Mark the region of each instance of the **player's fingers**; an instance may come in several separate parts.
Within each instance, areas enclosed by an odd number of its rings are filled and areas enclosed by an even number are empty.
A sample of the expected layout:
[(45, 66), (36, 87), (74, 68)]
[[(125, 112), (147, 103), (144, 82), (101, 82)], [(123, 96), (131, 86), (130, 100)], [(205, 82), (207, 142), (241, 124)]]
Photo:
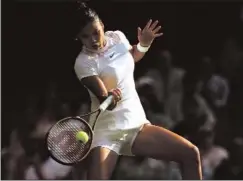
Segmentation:
[(161, 26), (156, 27), (153, 31), (155, 33), (157, 33), (161, 28)]
[(152, 30), (157, 26), (158, 22), (158, 20), (157, 20), (154, 22), (153, 23), (150, 27), (151, 31)]
[(115, 101), (116, 102), (120, 101), (119, 100), (119, 95), (114, 91), (116, 90), (112, 90), (112, 92), (111, 92), (113, 96), (113, 98)]
[(146, 30), (149, 29), (150, 26), (152, 22), (152, 19), (150, 19), (146, 25), (144, 29)]
[(113, 93), (114, 98), (115, 102), (119, 102), (120, 101), (120, 97), (115, 93)]
[(141, 36), (142, 30), (139, 26), (138, 29), (138, 36)]
[(120, 95), (119, 91), (115, 90), (114, 92), (116, 96), (117, 101), (120, 101), (121, 99), (121, 93)]
[(155, 35), (156, 38), (162, 36), (163, 34), (164, 33), (160, 33)]
[(121, 99), (121, 93), (119, 89), (115, 89), (111, 92), (113, 92), (114, 97), (116, 101), (120, 101)]
[(121, 98), (121, 90), (118, 88), (114, 90), (120, 95)]

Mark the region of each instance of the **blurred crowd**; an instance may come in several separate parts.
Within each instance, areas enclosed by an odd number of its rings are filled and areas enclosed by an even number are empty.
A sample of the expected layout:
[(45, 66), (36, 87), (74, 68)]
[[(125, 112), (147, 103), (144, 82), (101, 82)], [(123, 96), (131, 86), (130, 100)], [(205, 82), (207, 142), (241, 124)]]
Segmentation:
[[(172, 52), (168, 49), (163, 49), (156, 52), (156, 67), (147, 69), (140, 77), (136, 78), (136, 87), (142, 103), (148, 118), (153, 124), (162, 126), (179, 134), (188, 139), (199, 147), (201, 155), (204, 179), (243, 179), (243, 128), (242, 124), (243, 116), (243, 100), (242, 95), (243, 89), (242, 85), (243, 79), (243, 52), (242, 35), (231, 35), (225, 42), (218, 61), (209, 55), (202, 55), (199, 60), (195, 60), (198, 64), (190, 68), (177, 67), (174, 63), (174, 57)], [(2, 179), (83, 179), (85, 167), (82, 163), (73, 167), (61, 165), (56, 162), (49, 157), (44, 142), (46, 132), (56, 121), (66, 116), (79, 115), (89, 111), (89, 100), (72, 102), (68, 100), (70, 98), (75, 99), (75, 95), (71, 92), (66, 92), (66, 98), (59, 94), (56, 82), (50, 82), (45, 91), (45, 95), (41, 97), (38, 95), (29, 95), (23, 117), (17, 121), (22, 121), (14, 126), (8, 139), (8, 143), (3, 147), (1, 152), (2, 174)], [(181, 179), (180, 171), (177, 163), (138, 157), (131, 157), (121, 156), (111, 179)]]

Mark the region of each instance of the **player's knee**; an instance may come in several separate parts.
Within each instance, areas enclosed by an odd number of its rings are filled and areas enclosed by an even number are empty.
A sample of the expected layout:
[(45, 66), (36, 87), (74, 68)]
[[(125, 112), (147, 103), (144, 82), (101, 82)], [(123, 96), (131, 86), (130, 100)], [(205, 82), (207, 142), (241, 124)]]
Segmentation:
[(184, 155), (182, 155), (182, 161), (185, 162), (193, 162), (197, 164), (199, 164), (200, 160), (200, 153), (198, 148), (194, 145), (190, 145), (185, 151)]

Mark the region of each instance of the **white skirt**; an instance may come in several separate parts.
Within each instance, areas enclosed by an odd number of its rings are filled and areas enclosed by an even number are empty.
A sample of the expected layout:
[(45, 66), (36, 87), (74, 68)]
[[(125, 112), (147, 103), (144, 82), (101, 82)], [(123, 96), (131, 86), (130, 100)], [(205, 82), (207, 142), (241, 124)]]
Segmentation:
[[(134, 140), (145, 124), (150, 124), (146, 117), (142, 106), (139, 99), (133, 99), (132, 101), (128, 101), (124, 102), (117, 106), (114, 110), (110, 111), (106, 111), (99, 116), (95, 126), (94, 133), (94, 139), (92, 144), (92, 148), (99, 147), (104, 147), (109, 149), (115, 152), (120, 155), (132, 156), (131, 150)], [(91, 126), (97, 115), (91, 115), (90, 120)]]
[(146, 121), (147, 122), (141, 125), (141, 126), (129, 129), (123, 130), (107, 130), (94, 132), (94, 137), (93, 142), (91, 148), (92, 149), (97, 147), (101, 147), (106, 148), (113, 151), (119, 155), (132, 156), (134, 156), (132, 152), (132, 147), (135, 140), (138, 134), (142, 129), (145, 124), (150, 124)]

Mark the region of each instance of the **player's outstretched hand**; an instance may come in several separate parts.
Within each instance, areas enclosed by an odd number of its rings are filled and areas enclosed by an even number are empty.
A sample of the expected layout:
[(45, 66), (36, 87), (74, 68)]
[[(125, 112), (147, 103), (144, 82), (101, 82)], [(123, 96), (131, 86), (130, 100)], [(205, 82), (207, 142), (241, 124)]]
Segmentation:
[(146, 25), (143, 29), (143, 31), (139, 26), (138, 29), (138, 39), (141, 45), (141, 46), (145, 47), (149, 47), (152, 43), (154, 39), (163, 35), (164, 34), (158, 31), (161, 29), (161, 26), (158, 26), (159, 21), (158, 20), (154, 21), (154, 22), (150, 19)]

